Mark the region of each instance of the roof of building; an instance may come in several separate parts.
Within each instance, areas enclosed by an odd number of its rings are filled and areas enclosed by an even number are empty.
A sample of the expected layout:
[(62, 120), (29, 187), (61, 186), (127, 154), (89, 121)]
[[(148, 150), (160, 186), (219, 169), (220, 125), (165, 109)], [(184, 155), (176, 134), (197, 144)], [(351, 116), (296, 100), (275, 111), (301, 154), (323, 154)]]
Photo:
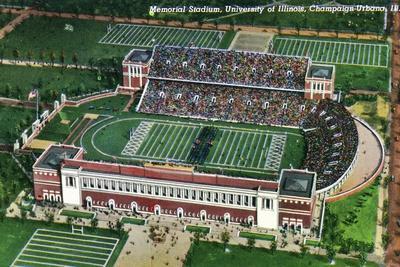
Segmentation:
[(65, 159), (71, 159), (75, 157), (79, 151), (81, 149), (73, 147), (55, 146), (50, 146), (44, 153), (44, 155), (36, 162), (35, 167), (48, 169), (57, 170), (59, 167), (61, 162)]
[(296, 170), (282, 170), (281, 176), (280, 187), (280, 195), (296, 196), (301, 197), (307, 197), (307, 198), (311, 197), (314, 182), (315, 173), (308, 172)]
[(308, 77), (316, 78), (320, 78), (331, 79), (332, 77), (333, 70), (333, 66), (323, 65), (311, 65), (308, 71)]
[(137, 50), (135, 49), (130, 52), (127, 57), (126, 60), (133, 62), (147, 63), (151, 59), (152, 53), (152, 51), (144, 50)]

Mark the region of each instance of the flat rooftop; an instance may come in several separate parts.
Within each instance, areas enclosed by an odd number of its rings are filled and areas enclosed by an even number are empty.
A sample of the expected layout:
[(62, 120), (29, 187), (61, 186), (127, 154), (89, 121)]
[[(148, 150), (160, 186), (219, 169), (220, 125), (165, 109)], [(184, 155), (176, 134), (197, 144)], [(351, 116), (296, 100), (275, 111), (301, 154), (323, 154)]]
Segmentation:
[(135, 49), (130, 52), (126, 58), (126, 60), (128, 60), (132, 62), (144, 63), (148, 63), (152, 56), (152, 51), (144, 50), (137, 50)]
[(280, 188), (280, 194), (283, 195), (303, 197), (309, 198), (311, 195), (314, 182), (314, 178), (315, 174), (314, 173), (304, 172), (297, 170), (283, 170), (281, 175)]
[(321, 78), (330, 79), (332, 78), (333, 68), (335, 67), (326, 65), (321, 65), (315, 64), (317, 65), (311, 65), (309, 68), (307, 75), (307, 77), (312, 78)]
[(49, 149), (44, 152), (45, 154), (39, 160), (35, 165), (35, 167), (48, 169), (57, 170), (58, 170), (59, 167), (61, 162), (65, 159), (72, 159), (76, 156), (79, 151), (79, 148), (70, 147), (52, 146)]

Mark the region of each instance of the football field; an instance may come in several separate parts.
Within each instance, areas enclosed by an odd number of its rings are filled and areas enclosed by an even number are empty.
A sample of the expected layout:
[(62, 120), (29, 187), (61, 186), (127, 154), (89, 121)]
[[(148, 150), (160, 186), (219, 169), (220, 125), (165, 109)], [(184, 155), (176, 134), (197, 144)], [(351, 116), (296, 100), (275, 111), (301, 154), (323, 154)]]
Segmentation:
[(11, 266), (80, 266), (84, 267), (97, 266), (106, 266), (119, 240), (114, 238), (93, 235), (79, 234), (69, 232), (41, 229), (37, 229), (25, 246), (21, 251)]
[(346, 41), (332, 41), (301, 38), (281, 37), (277, 37), (274, 41), (274, 53), (291, 56), (309, 56), (314, 62), (323, 63), (356, 65), (378, 67), (387, 67), (389, 58), (389, 46), (386, 44), (360, 42)]
[(198, 47), (211, 48), (217, 48), (219, 45), (224, 35), (224, 31), (194, 29), (190, 29), (160, 26), (138, 25), (118, 24), (110, 29), (105, 36), (100, 39), (98, 43), (116, 45), (140, 47), (152, 47), (155, 45), (162, 45), (185, 46), (192, 44)]
[[(303, 138), (300, 134), (292, 132), (286, 132), (284, 128), (276, 128), (279, 130), (260, 129), (228, 126), (212, 125), (215, 130), (215, 136), (202, 138), (204, 131), (211, 125), (200, 123), (185, 123), (173, 121), (127, 118), (128, 119), (105, 120), (87, 130), (81, 140), (81, 144), (89, 153), (94, 150), (98, 154), (115, 159), (123, 159), (148, 160), (156, 162), (173, 162), (187, 164), (191, 163), (191, 159), (197, 143), (200, 153), (205, 159), (200, 164), (208, 167), (236, 171), (243, 171), (258, 173), (276, 173), (281, 169), (285, 152), (295, 149), (294, 143), (303, 142)], [(205, 151), (200, 149), (202, 141), (206, 147)]]

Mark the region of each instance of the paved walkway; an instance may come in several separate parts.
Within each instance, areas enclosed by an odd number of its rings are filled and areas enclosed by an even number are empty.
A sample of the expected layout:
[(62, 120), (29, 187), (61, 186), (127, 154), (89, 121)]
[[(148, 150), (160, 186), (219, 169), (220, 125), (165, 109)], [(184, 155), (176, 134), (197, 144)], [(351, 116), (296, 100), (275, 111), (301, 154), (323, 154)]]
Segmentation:
[(17, 13), (18, 16), (7, 24), (2, 28), (0, 30), (0, 39), (4, 38), (9, 32), (13, 31), (16, 26), (20, 24), (25, 20), (29, 18), (30, 14), (30, 10), (29, 9), (25, 10), (21, 11), (23, 12)]
[(98, 68), (96, 67), (89, 67), (91, 66), (76, 64), (78, 65), (72, 64), (64, 64), (56, 63), (42, 62), (34, 61), (20, 60), (2, 59), (2, 61), (1, 61), (3, 65), (12, 65), (21, 66), (42, 67), (55, 67), (59, 68), (76, 69), (85, 69), (94, 70)]

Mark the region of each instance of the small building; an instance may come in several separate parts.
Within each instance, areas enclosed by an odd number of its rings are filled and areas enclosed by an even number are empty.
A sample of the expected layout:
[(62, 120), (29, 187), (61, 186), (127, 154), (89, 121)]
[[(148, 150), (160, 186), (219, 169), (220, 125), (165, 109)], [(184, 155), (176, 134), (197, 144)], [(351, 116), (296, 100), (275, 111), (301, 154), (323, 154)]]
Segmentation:
[(125, 57), (122, 63), (123, 77), (123, 85), (122, 89), (129, 91), (130, 90), (139, 90), (143, 88), (147, 81), (147, 76), (149, 72), (150, 62), (152, 55), (152, 51), (146, 50), (134, 49)]
[(335, 70), (335, 66), (333, 65), (311, 64), (307, 71), (305, 79), (305, 98), (308, 99), (320, 100), (323, 99), (334, 99), (334, 90)]

